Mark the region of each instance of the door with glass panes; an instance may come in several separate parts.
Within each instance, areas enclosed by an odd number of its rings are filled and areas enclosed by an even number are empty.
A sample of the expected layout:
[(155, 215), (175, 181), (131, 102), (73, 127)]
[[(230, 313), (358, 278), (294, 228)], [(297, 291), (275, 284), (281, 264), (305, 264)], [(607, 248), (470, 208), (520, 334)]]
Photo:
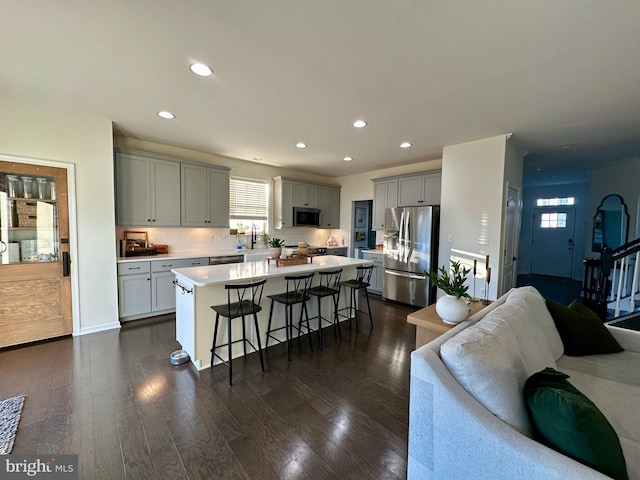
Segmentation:
[(0, 347), (14, 345), (61, 336), (72, 333), (67, 176), (66, 169), (47, 166), (0, 161), (0, 300)]

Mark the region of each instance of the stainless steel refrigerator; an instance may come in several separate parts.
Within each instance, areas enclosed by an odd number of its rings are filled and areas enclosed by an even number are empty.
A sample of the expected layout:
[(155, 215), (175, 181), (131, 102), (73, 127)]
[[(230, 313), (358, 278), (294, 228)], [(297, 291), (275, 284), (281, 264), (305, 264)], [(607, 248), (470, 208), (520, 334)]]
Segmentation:
[(389, 208), (385, 211), (383, 298), (417, 306), (423, 307), (435, 302), (435, 288), (424, 274), (424, 270), (429, 271), (437, 266), (440, 206), (425, 206), (423, 207)]

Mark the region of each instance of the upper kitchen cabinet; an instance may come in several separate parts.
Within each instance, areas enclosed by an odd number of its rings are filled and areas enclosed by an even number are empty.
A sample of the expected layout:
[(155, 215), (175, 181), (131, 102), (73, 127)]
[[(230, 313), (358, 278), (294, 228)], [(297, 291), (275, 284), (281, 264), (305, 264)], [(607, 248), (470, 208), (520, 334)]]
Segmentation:
[(117, 224), (128, 226), (180, 226), (180, 163), (163, 159), (155, 158), (151, 155), (135, 154), (116, 151), (115, 157), (116, 167), (116, 184)]
[(374, 181), (373, 221), (372, 230), (384, 230), (385, 212), (385, 208), (394, 208), (398, 206), (398, 178), (375, 179)]
[(229, 228), (229, 170), (225, 168), (182, 163), (181, 167), (182, 181), (181, 209), (183, 226)]
[(320, 217), (320, 228), (338, 228), (340, 219), (340, 187), (328, 185), (316, 184), (278, 176), (273, 178), (273, 227), (277, 229), (293, 227), (293, 207), (319, 208), (321, 212)]
[(320, 186), (318, 188), (318, 207), (321, 211), (320, 216), (320, 228), (339, 228), (340, 224), (340, 187)]
[(425, 173), (423, 174), (399, 177), (398, 190), (398, 207), (404, 207), (430, 205), (440, 205), (441, 173), (437, 173)]
[(318, 208), (318, 185), (299, 182), (294, 182), (294, 201), (293, 206), (298, 207)]

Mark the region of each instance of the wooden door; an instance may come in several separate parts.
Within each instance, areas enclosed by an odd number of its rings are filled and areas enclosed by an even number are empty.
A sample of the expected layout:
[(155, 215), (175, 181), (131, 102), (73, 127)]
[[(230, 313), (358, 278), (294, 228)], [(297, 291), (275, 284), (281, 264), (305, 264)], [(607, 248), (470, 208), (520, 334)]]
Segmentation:
[(14, 345), (71, 334), (72, 326), (67, 176), (66, 169), (51, 167), (0, 161), (0, 253), (0, 303), (0, 347)]
[(505, 208), (504, 241), (502, 279), (498, 294), (501, 295), (517, 285), (517, 261), (520, 224), (519, 219), (520, 193), (520, 189), (511, 185), (507, 185), (507, 196)]

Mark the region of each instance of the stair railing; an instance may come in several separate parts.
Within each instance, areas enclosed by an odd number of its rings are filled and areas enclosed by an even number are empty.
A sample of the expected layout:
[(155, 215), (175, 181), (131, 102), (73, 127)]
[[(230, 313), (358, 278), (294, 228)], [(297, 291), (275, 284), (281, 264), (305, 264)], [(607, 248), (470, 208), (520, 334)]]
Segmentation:
[[(629, 299), (629, 312), (634, 312), (636, 303), (636, 299), (639, 295), (640, 255), (640, 238), (613, 249), (603, 246), (600, 259), (600, 269), (598, 281), (598, 288), (599, 292), (598, 303), (602, 311), (606, 312), (608, 303), (614, 303), (614, 318), (620, 317), (621, 301), (627, 298)], [(628, 284), (631, 279), (631, 285)]]

